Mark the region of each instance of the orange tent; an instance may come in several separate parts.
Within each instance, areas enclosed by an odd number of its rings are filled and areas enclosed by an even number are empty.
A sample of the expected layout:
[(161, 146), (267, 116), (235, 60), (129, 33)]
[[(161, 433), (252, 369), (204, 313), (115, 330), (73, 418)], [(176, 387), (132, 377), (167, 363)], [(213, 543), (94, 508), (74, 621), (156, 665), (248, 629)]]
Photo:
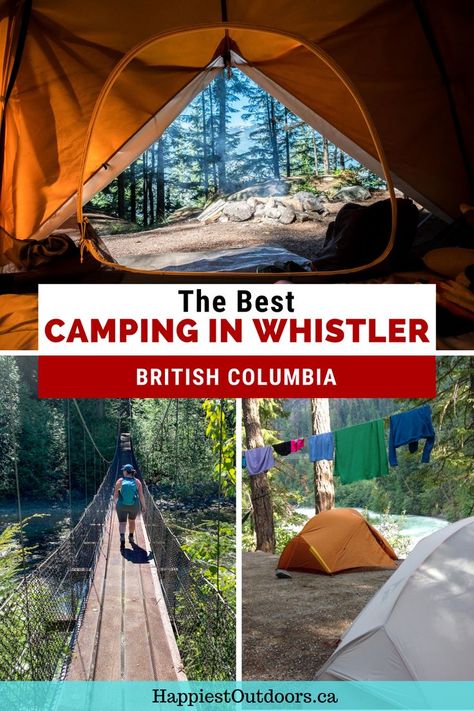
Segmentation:
[[(459, 203), (473, 200), (474, 133), (471, 129), (474, 90), (472, 26), (473, 8), (471, 0), (357, 0), (275, 0), (270, 4), (263, 0), (180, 0), (174, 4), (143, 0), (67, 0), (0, 0), (0, 60), (2, 67), (0, 117), (0, 257), (11, 245), (11, 239), (44, 238), (76, 212), (81, 220), (83, 203), (105, 186), (161, 134), (165, 128), (225, 65), (235, 65), (351, 155), (388, 179), (430, 209), (444, 216), (456, 216)], [(83, 227), (83, 242), (100, 259)]]
[(299, 534), (288, 543), (279, 559), (278, 568), (283, 569), (331, 574), (354, 568), (394, 568), (397, 557), (393, 549), (380, 533), (364, 519), (360, 513), (353, 509), (334, 509), (317, 514), (309, 520)]

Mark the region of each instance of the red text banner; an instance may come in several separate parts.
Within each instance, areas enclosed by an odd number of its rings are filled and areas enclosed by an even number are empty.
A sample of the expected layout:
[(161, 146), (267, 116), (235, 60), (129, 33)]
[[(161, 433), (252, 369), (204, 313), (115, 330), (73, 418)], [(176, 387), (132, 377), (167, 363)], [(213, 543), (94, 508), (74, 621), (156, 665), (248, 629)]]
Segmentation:
[(258, 397), (401, 398), (433, 398), (436, 393), (436, 364), (434, 356), (219, 356), (39, 356), (39, 396), (43, 398), (123, 398), (214, 397)]

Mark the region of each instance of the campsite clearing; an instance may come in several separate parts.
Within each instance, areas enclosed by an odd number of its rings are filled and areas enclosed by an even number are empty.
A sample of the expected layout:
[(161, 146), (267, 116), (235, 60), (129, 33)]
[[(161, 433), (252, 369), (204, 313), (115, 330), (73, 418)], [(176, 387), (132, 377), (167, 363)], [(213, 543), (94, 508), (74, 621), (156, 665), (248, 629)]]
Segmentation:
[(279, 556), (258, 552), (243, 552), (243, 676), (244, 680), (305, 680), (314, 678), (318, 670), (334, 651), (342, 635), (369, 600), (392, 574), (392, 570), (359, 571), (340, 574), (332, 576), (291, 572), (292, 579), (276, 579), (275, 572)]

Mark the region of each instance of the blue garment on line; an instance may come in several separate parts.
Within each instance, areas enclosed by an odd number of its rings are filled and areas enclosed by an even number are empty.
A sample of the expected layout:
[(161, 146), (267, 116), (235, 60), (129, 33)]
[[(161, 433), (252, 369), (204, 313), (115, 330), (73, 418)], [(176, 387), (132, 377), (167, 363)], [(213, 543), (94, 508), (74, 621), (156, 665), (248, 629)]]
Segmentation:
[(334, 436), (332, 432), (325, 433), (311, 436), (308, 440), (310, 462), (314, 462), (322, 460), (333, 460), (334, 452)]
[(242, 456), (242, 468), (246, 468), (247, 464), (246, 465), (246, 460), (245, 453), (243, 453)]
[(389, 445), (389, 461), (391, 466), (398, 466), (396, 448), (400, 446), (407, 445), (411, 453), (417, 452), (418, 447), (418, 442), (421, 438), (426, 440), (421, 459), (422, 463), (428, 463), (435, 439), (435, 432), (433, 427), (431, 409), (429, 405), (424, 405), (410, 411), (390, 416), (390, 422)]
[(273, 467), (275, 463), (272, 446), (266, 446), (247, 450), (245, 453), (248, 475), (256, 475), (267, 471)]

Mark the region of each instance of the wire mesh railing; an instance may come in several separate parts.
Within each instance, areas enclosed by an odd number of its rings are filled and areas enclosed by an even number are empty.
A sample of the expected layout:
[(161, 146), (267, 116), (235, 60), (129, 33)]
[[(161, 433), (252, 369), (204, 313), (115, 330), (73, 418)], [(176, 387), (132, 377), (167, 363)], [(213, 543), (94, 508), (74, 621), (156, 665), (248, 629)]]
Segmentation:
[(60, 678), (67, 663), (92, 579), (101, 544), (111, 500), (111, 495), (119, 464), (117, 453), (96, 494), (69, 535), (53, 553), (28, 575), (23, 577), (18, 585), (0, 606), (0, 680), (39, 681)]
[(144, 518), (145, 525), (159, 575), (168, 613), (176, 634), (177, 642), (188, 678), (198, 680), (230, 680), (235, 678), (236, 620), (235, 613), (217, 590), (202, 574), (198, 566), (194, 564), (182, 549), (178, 540), (167, 525), (147, 486), (143, 484), (146, 507)]

